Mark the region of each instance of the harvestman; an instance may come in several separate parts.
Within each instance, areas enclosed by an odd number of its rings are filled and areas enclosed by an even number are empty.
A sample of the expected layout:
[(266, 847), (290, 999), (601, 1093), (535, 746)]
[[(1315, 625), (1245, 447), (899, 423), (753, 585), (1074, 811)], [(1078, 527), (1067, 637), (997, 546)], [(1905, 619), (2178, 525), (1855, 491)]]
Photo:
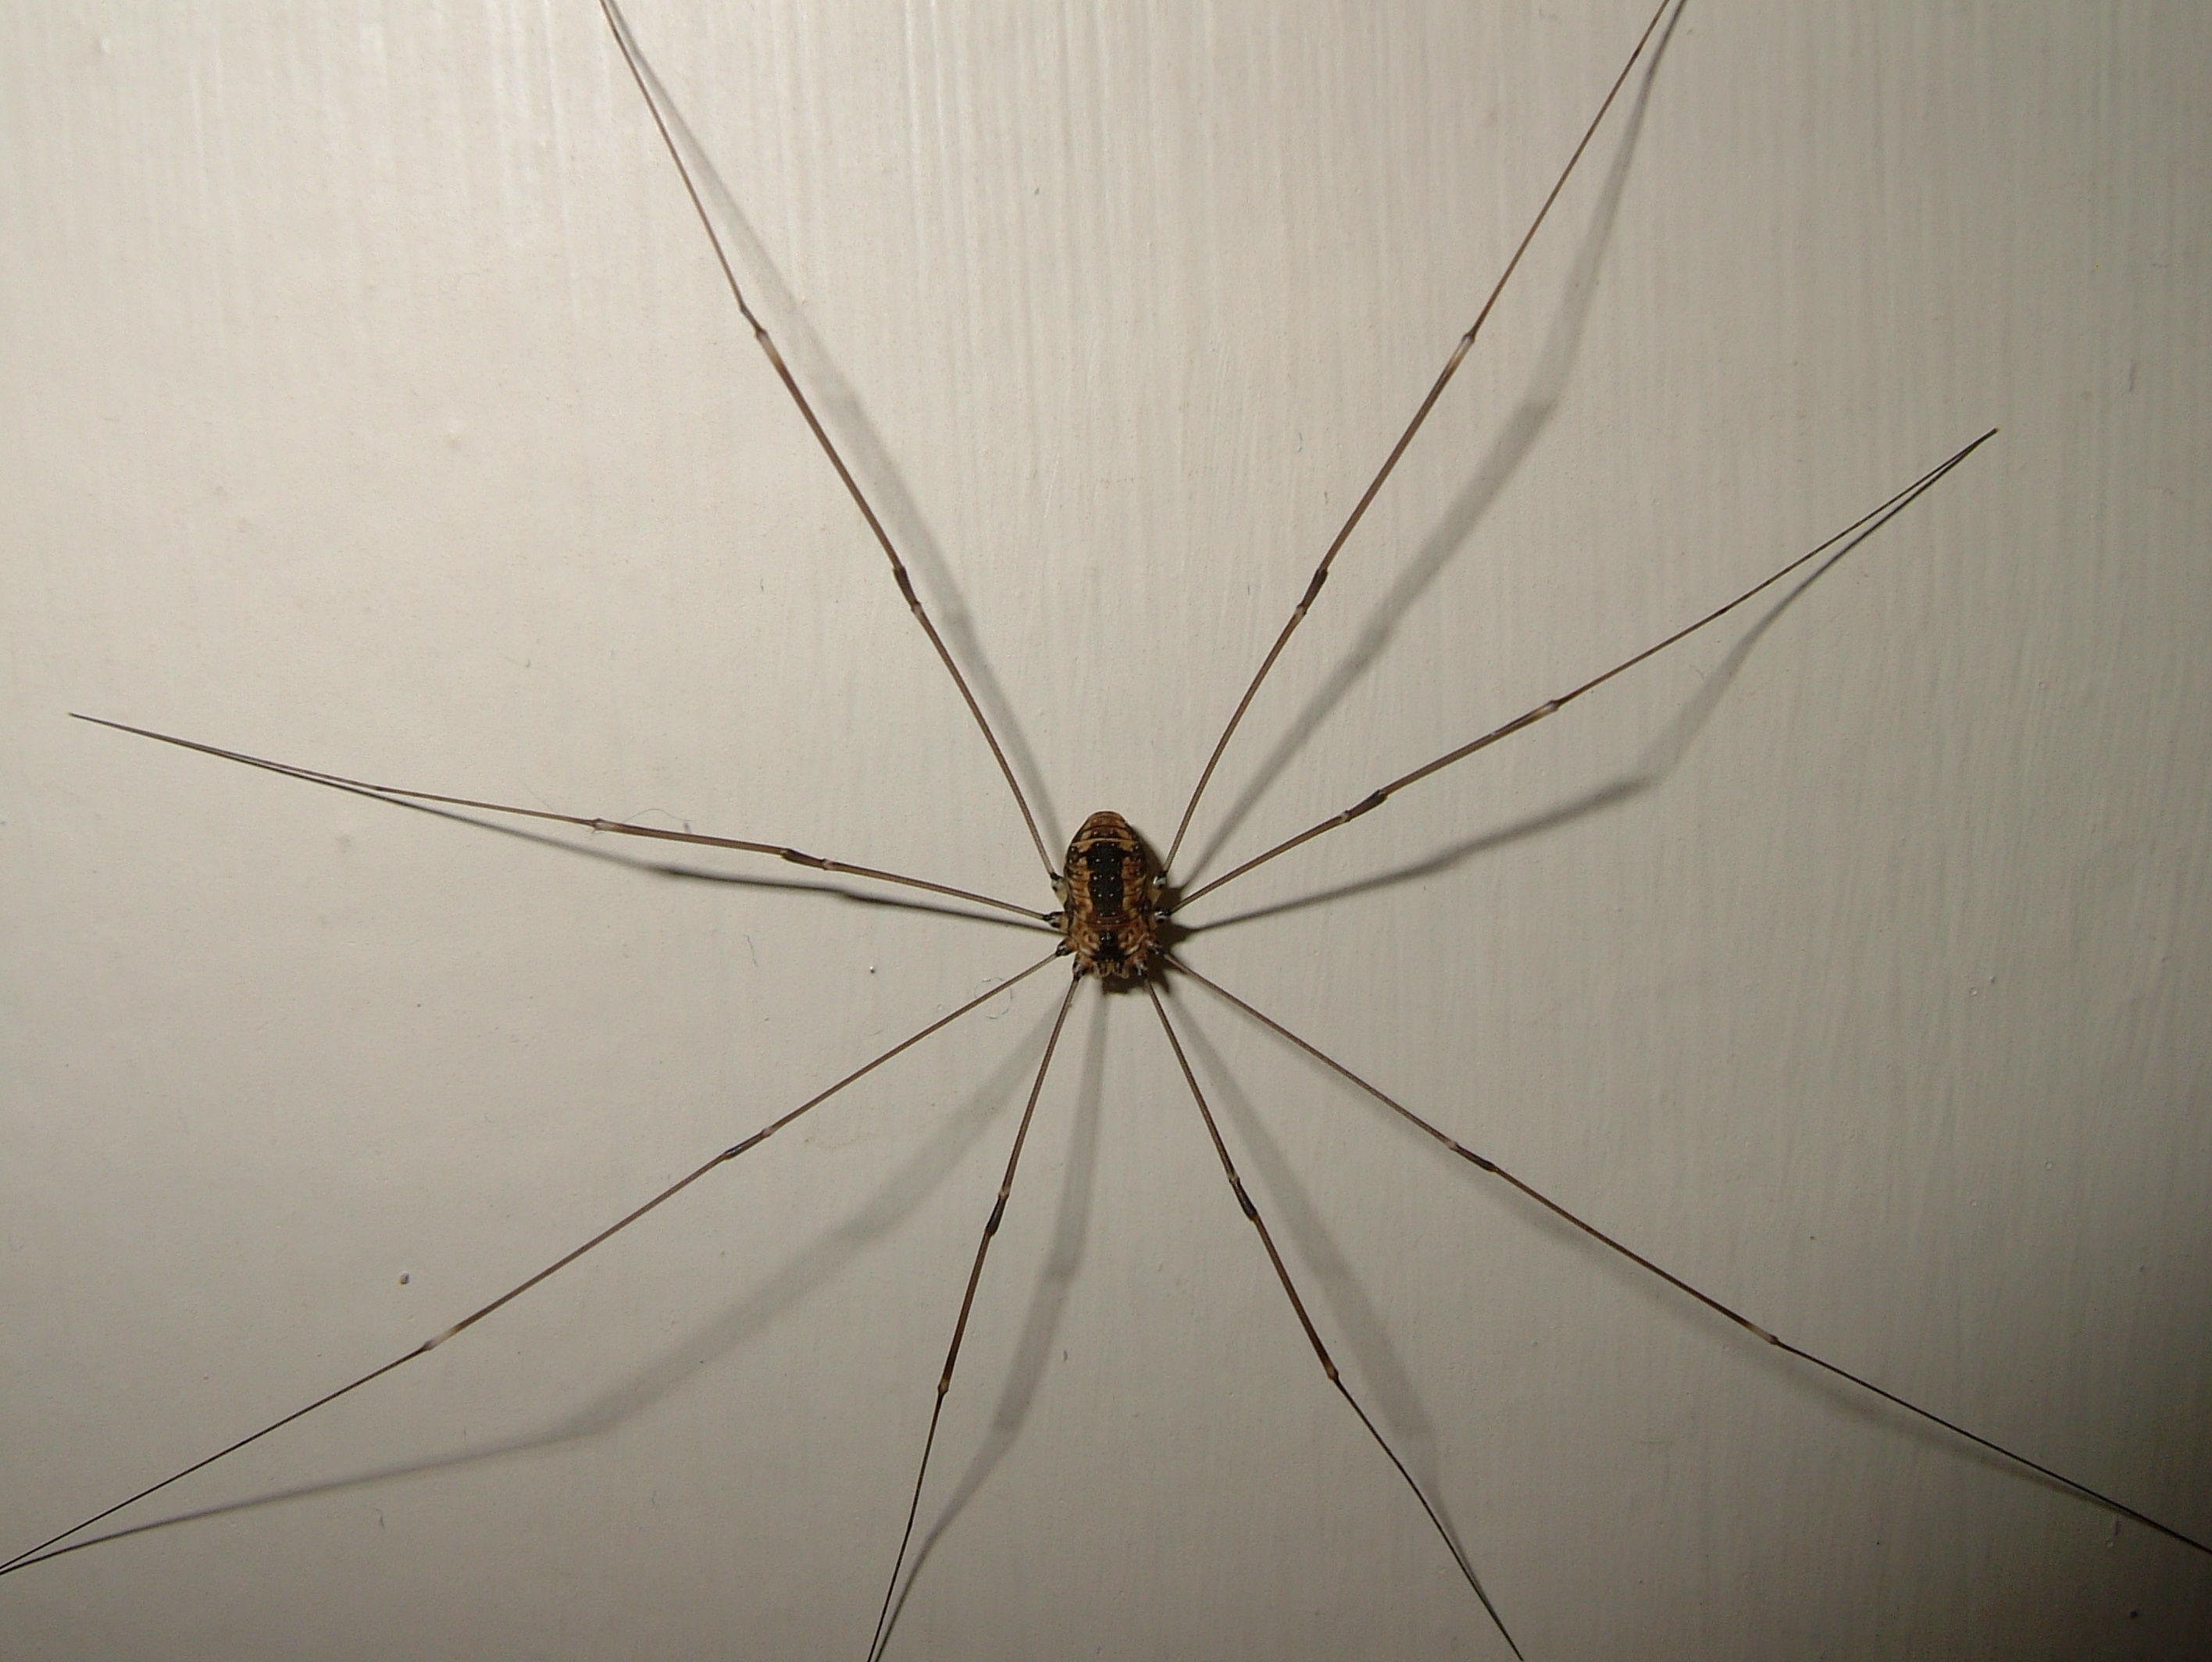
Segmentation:
[[(1204, 987), (1468, 1162), (1685, 1296), (1793, 1357), (2077, 1495), (2203, 1553), (2212, 1548), (2124, 1504), (1790, 1344), (1621, 1243), (1446, 1132), (1187, 963), (1173, 950), (1180, 909), (1267, 863), (1383, 806), (1394, 794), (1532, 725), (1798, 573), (1809, 580), (1908, 506), (1991, 435), (1979, 437), (1861, 519), (1740, 594), (1631, 658), (1535, 705), (1516, 718), (1381, 785), (1352, 805), (1183, 893), (1170, 879), (1199, 806), (1243, 717), (1322, 587), (1330, 569), (1462, 361), (1559, 194), (1676, 0), (1659, 5), (1476, 317), (1332, 542), (1224, 727), (1161, 859), (1110, 810), (1091, 815), (1057, 864), (988, 718), (915, 591), (893, 540), (748, 302), (704, 205), (655, 83), (612, 0), (601, 0), (609, 24), (705, 227), (736, 304), (889, 564), (893, 580), (963, 701), (1011, 794), (1058, 902), (1049, 913), (915, 876), (865, 867), (787, 847), (378, 784), (281, 762), (92, 716), (98, 725), (329, 787), (405, 804), (515, 816), (614, 835), (699, 845), (782, 859), (813, 870), (898, 886), (1011, 914), (1060, 936), (1054, 949), (1002, 986), (1069, 956), (1074, 967), (1031, 1083), (991, 1213), (975, 1245), (906, 1509), (902, 1542), (884, 1586), (870, 1657), (890, 1645), (939, 1424), (989, 1249), (1012, 1193), (1036, 1107), (1070, 1008), (1084, 979), (1144, 995), (1156, 1016), (1220, 1165), (1229, 1197), (1249, 1222), (1321, 1373), (1401, 1479), (1474, 1598), (1517, 1657), (1511, 1624), (1422, 1485), (1342, 1377), (1260, 1210), (1249, 1197), (1156, 982), (1179, 974)], [(995, 997), (996, 986), (884, 1050), (842, 1080), (720, 1153), (544, 1269), (410, 1350), (1, 1563), (1, 1575), (77, 1548), (64, 1543), (118, 1511), (381, 1377), (466, 1331), (717, 1168), (744, 1154), (864, 1076)]]

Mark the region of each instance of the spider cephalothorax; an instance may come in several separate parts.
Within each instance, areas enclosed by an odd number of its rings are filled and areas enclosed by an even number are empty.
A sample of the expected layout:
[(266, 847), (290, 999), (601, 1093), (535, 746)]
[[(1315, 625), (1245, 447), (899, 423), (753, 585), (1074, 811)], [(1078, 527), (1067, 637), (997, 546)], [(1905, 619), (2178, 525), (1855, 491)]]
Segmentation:
[(1063, 908), (1054, 919), (1077, 963), (1077, 974), (1094, 974), (1108, 985), (1131, 982), (1150, 973), (1161, 949), (1164, 880), (1149, 849), (1124, 817), (1103, 810), (1089, 816), (1072, 840), (1054, 889)]

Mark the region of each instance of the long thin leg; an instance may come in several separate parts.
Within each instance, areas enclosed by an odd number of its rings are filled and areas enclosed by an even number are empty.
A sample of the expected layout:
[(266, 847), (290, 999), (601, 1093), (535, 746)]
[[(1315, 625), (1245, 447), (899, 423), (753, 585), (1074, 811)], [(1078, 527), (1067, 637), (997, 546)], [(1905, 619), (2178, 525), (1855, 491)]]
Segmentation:
[(738, 1158), (884, 1064), (1036, 972), (1060, 955), (1056, 951), (906, 1037), (805, 1101), (706, 1162), (576, 1247), (415, 1348), (83, 1519), (0, 1564), (0, 1576), (24, 1568), (66, 1550), (60, 1544), (135, 1502), (153, 1495), (411, 1362), (458, 1336), (639, 1221), (717, 1168)]
[(870, 1662), (876, 1662), (888, 1641), (892, 1604), (918, 1513), (919, 1501), (945, 1402), (958, 1357), (987, 1255), (1002, 1221), (1017, 1168), (1051, 1060), (1081, 978), (1072, 977), (1038, 1067), (989, 1217), (980, 1238), (939, 1382), (902, 1534), (867, 1654)]
[(1516, 1659), (1522, 1655), (1468, 1560), (1421, 1487), (1346, 1384), (1316, 1329), (1259, 1211), (1247, 1192), (1153, 982), (1147, 978), (1144, 984), (1241, 1210), (1255, 1228), (1281, 1285), (1330, 1384), (1338, 1391), (1415, 1496)]
[(1307, 586), (1239, 701), (1215, 745), (1185, 808), (1163, 867), (1170, 870), (1200, 799), (1231, 739), (1267, 676), (1320, 592), (1334, 561), (1422, 427), (1471, 347), (1664, 15), (1675, 0), (1661, 0), (1637, 42), (1468, 331), (1459, 340), (1413, 415), (1340, 527), (1311, 575)]
[(854, 865), (784, 846), (470, 798), (375, 783), (285, 763), (98, 717), (72, 712), (74, 719), (326, 787), (380, 798), (462, 808), (576, 826), (597, 833), (708, 846), (768, 855), (811, 869), (921, 889), (1012, 913), (1048, 925), (1048, 915), (1016, 903), (905, 875)]
[(1499, 1164), (1470, 1149), (1294, 1032), (1172, 956), (1169, 964), (1335, 1073), (1469, 1163), (1504, 1181), (1580, 1232), (1765, 1343), (1979, 1447), (2044, 1477), (2070, 1494), (2212, 1556), (2212, 1547), (2097, 1489), (1924, 1408), (1849, 1370), (1778, 1337), (1735, 1309), (1619, 1241)]
[(600, 0), (600, 7), (710, 241), (729, 289), (745, 323), (890, 564), (896, 587), (952, 679), (1000, 770), (1048, 876), (1057, 875), (1030, 806), (993, 729), (916, 593), (907, 570), (884, 525), (816, 414), (765, 327), (752, 311), (663, 110), (659, 83), (647, 69), (615, 0)]
[(1674, 644), (1711, 624), (1814, 560), (1833, 550), (1832, 561), (1842, 559), (1996, 433), (1994, 428), (1854, 523), (1792, 561), (1727, 603), (1569, 691), (1552, 698), (1477, 738), (1427, 762), (1373, 791), (1352, 806), (1310, 827), (1178, 898), (1178, 910), (1285, 853), (1378, 808), (1394, 794), (1531, 725)]

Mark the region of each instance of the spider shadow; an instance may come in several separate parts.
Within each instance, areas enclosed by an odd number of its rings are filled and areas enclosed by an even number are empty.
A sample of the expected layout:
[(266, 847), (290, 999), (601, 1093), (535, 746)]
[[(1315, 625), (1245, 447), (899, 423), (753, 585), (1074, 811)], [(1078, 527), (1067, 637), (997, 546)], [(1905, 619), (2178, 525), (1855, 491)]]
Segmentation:
[(755, 892), (815, 895), (845, 904), (872, 909), (925, 915), (1010, 928), (1030, 933), (1054, 933), (1045, 924), (955, 903), (865, 889), (831, 881), (773, 878), (629, 854), (556, 834), (486, 818), (459, 809), (404, 797), (293, 768), (260, 764), (276, 773), (574, 858), (603, 863), (625, 870), (682, 883), (694, 883)]
[(1083, 1255), (1095, 1198), (1095, 1179), (1103, 1099), (1108, 999), (1102, 995), (1093, 1000), (1068, 1154), (1049, 1245), (1038, 1270), (1011, 1359), (1006, 1367), (988, 1431), (914, 1553), (894, 1602), (890, 1605), (878, 1644), (886, 1646), (933, 1552), (1016, 1443), (1034, 1404)]
[[(1823, 1413), (2071, 1500), (2085, 1499), (2075, 1485), (1939, 1425), (1894, 1401), (1790, 1355), (1681, 1295), (1650, 1271), (1516, 1190), (1507, 1198), (1536, 1234), (1612, 1282), (1669, 1324), (1696, 1334), (1702, 1344), (1757, 1370), (1781, 1393), (1817, 1400)], [(1479, 834), (1384, 873), (1188, 928), (1194, 936), (1416, 881), (1591, 814), (1620, 806), (1662, 783), (1671, 774), (1767, 631), (1816, 584), (1917, 497), (1931, 479), (1857, 529), (1746, 628), (1722, 661), (1630, 771), (1550, 810)], [(1456, 1170), (1462, 1162), (1360, 1092), (1381, 1119)], [(1328, 1071), (1278, 1033), (1274, 1037), (1325, 1079)], [(1358, 1332), (1352, 1314), (1337, 1309), (1347, 1332)], [(1304, 1226), (1294, 1223), (1291, 1230), (1307, 1246)], [(1410, 1427), (1425, 1427), (1417, 1406)], [(1312, 1236), (1328, 1252), (1326, 1234)]]
[(1186, 886), (1207, 870), (1331, 713), (1382, 654), (1402, 620), (1468, 543), (1553, 419), (1575, 366), (1658, 73), (1684, 7), (1678, 5), (1654, 45), (1609, 168), (1526, 391), (1480, 463), (1362, 625), (1351, 645), (1309, 698), (1232, 801), (1219, 823), (1200, 846), (1183, 877)]
[[(1334, 1319), (1346, 1354), (1357, 1357), (1365, 1386), (1392, 1432), (1395, 1448), (1457, 1544), (1456, 1532), (1439, 1497), (1437, 1431), (1401, 1356), (1285, 1155), (1235, 1082), (1234, 1071), (1191, 1019), (1187, 1005), (1177, 1032), (1207, 1079), (1207, 1100), (1235, 1130), (1247, 1160), (1267, 1196), (1280, 1233), (1291, 1239)], [(1103, 1111), (1107, 996), (1094, 1003), (1069, 1155), (1050, 1245), (1040, 1267), (986, 1437), (920, 1541), (890, 1606), (879, 1642), (887, 1645), (934, 1551), (1015, 1445), (1035, 1402), (1084, 1250), (1094, 1201), (1098, 1130)], [(1233, 1194), (1224, 1192), (1222, 1204), (1233, 1205)]]
[(1599, 813), (1616, 810), (1664, 783), (1679, 764), (1765, 633), (1823, 577), (1881, 525), (1877, 524), (1859, 533), (1808, 573), (1750, 625), (1657, 737), (1627, 771), (1570, 799), (1513, 822), (1482, 832), (1381, 873), (1185, 927), (1194, 937), (1394, 888), (1443, 873), (1463, 863)]
[(1346, 1354), (1357, 1359), (1364, 1393), (1392, 1434), (1391, 1445), (1456, 1548), (1464, 1549), (1443, 1500), (1436, 1428), (1401, 1353), (1372, 1301), (1340, 1248), (1310, 1190), (1300, 1180), (1288, 1156), (1236, 1082), (1235, 1072), (1186, 1009), (1179, 1035), (1208, 1077), (1208, 1100), (1236, 1129), (1244, 1157), (1268, 1197), (1279, 1233), (1295, 1241), (1316, 1287), (1335, 1319), (1335, 1333)]
[[(2054, 1472), (2038, 1470), (1996, 1448), (1957, 1433), (1893, 1399), (1771, 1344), (1666, 1283), (1652, 1269), (1569, 1222), (1510, 1180), (1500, 1188), (1479, 1181), (1479, 1149), (1462, 1159), (1302, 1047), (1285, 1030), (1269, 1032), (1266, 1022), (1254, 1024), (1313, 1076), (1322, 1093), (1348, 1090), (1384, 1133), (1409, 1142), (1413, 1158), (1426, 1160), (1474, 1186), (1513, 1216), (1517, 1226), (1622, 1292), (1666, 1325), (1690, 1335), (1707, 1353), (1758, 1373), (1778, 1396), (1810, 1402), (1820, 1418), (1846, 1422), (2067, 1500), (2101, 1507), (2102, 1502)], [(1407, 1415), (1401, 1431), (1417, 1453), (1407, 1460), (1435, 1504), (1439, 1523), (1456, 1543), (1456, 1533), (1434, 1485), (1433, 1439), (1430, 1423), (1384, 1331), (1369, 1328), (1365, 1294), (1346, 1276), (1341, 1284), (1351, 1297), (1340, 1303), (1323, 1255), (1334, 1250), (1317, 1217), (1310, 1225), (1298, 1216), (1305, 1198), (1294, 1183), (1280, 1188), (1269, 1180), (1295, 1234), (1323, 1282), (1351, 1351), (1376, 1373), (1371, 1380), (1388, 1415)], [(1275, 1146), (1246, 1133), (1256, 1165), (1264, 1170)]]
[[(1466, 1554), (1442, 1495), (1437, 1430), (1399, 1349), (1285, 1151), (1236, 1082), (1235, 1071), (1184, 1008), (1177, 1032), (1207, 1081), (1207, 1099), (1237, 1134), (1243, 1161), (1259, 1180), (1278, 1234), (1294, 1241), (1310, 1279), (1333, 1316), (1344, 1353), (1356, 1359), (1365, 1393), (1391, 1431), (1391, 1446), (1431, 1507), (1455, 1550)], [(1050, 1246), (1041, 1266), (986, 1438), (921, 1538), (893, 1595), (878, 1643), (887, 1647), (933, 1554), (1013, 1447), (1033, 1406), (1082, 1254), (1092, 1208), (1099, 1121), (1103, 1112), (1106, 996), (1094, 1004), (1070, 1152)], [(1159, 978), (1171, 986), (1172, 970)]]
[(839, 446), (855, 478), (864, 480), (869, 502), (905, 561), (917, 570), (938, 609), (933, 616), (1030, 800), (1048, 848), (1065, 846), (1043, 771), (986, 652), (951, 566), (857, 394), (818, 336), (668, 90), (636, 42), (615, 0), (606, 0), (610, 17), (638, 71), (640, 82), (697, 191), (698, 207), (719, 246), (730, 249), (732, 268), (743, 270), (757, 310), (773, 318), (777, 343), (827, 428), (837, 433)]
[(3, 1574), (95, 1547), (207, 1519), (246, 1514), (296, 1500), (340, 1495), (413, 1478), (502, 1463), (603, 1437), (697, 1380), (709, 1365), (748, 1346), (811, 1299), (923, 1206), (939, 1189), (1004, 1106), (1026, 1086), (1052, 1018), (1041, 1020), (939, 1128), (842, 1222), (827, 1227), (721, 1314), (676, 1338), (615, 1386), (549, 1425), (456, 1453), (398, 1464), (188, 1511), (88, 1537), (0, 1565)]

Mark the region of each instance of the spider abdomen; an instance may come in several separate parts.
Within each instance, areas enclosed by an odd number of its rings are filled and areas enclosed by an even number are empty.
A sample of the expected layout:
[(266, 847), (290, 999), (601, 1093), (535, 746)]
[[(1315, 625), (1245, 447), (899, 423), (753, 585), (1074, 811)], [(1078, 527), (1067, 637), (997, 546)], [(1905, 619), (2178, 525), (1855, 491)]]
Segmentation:
[(1059, 921), (1068, 949), (1077, 959), (1079, 974), (1094, 974), (1109, 982), (1132, 980), (1146, 974), (1159, 949), (1161, 878), (1152, 854), (1134, 829), (1118, 814), (1103, 810), (1089, 816), (1070, 843), (1062, 875), (1054, 886), (1063, 908)]

